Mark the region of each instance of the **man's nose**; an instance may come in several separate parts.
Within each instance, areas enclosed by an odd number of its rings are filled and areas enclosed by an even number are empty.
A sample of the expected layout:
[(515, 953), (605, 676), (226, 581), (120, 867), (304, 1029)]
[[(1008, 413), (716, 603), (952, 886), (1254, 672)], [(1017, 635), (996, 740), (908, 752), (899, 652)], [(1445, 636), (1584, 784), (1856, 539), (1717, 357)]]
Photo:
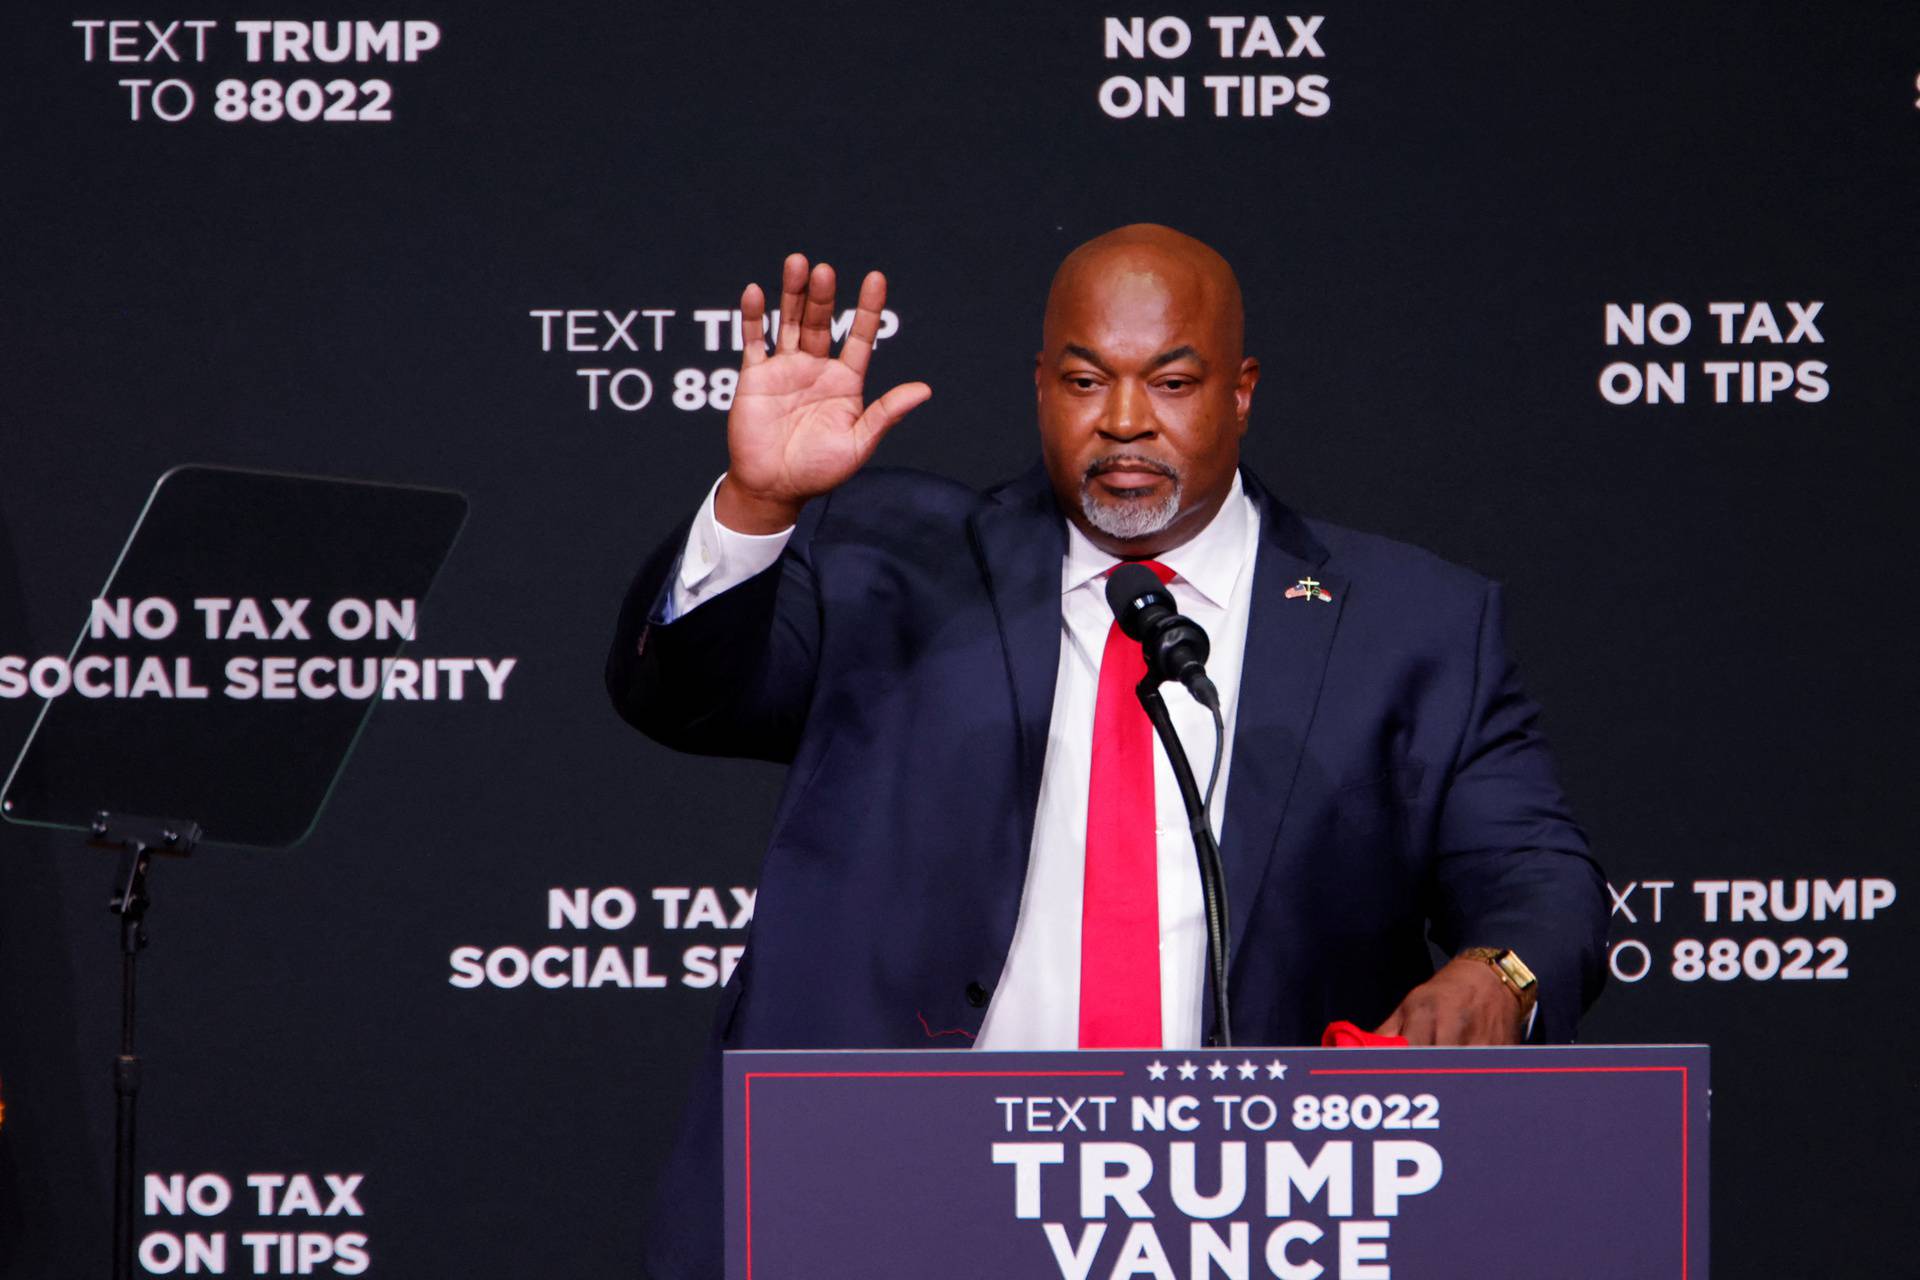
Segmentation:
[(1151, 406), (1144, 387), (1130, 379), (1121, 379), (1116, 382), (1107, 400), (1106, 411), (1101, 424), (1102, 434), (1120, 441), (1133, 440), (1153, 433), (1155, 427)]

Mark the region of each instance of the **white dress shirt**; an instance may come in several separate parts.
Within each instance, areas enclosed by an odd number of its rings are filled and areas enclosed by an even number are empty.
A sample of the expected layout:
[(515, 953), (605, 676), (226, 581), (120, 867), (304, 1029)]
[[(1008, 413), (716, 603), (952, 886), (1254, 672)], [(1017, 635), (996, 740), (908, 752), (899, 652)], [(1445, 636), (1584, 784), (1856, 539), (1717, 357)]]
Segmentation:
[[(1078, 1046), (1082, 894), (1094, 715), (1099, 667), (1113, 615), (1105, 600), (1105, 573), (1117, 563), (1070, 524), (1061, 573), (1062, 643), (1027, 876), (1012, 944), (975, 1047), (995, 1049), (1070, 1049)], [(1176, 574), (1169, 586), (1181, 611), (1207, 631), (1212, 647), (1207, 669), (1220, 692), (1228, 744), (1232, 740), (1249, 612), (1259, 519), (1237, 476), (1222, 509), (1194, 538), (1157, 558)], [(1197, 860), (1171, 766), (1156, 736), (1154, 750), (1163, 1044), (1170, 1049), (1198, 1047), (1201, 1036), (1206, 940)], [(694, 521), (668, 603), (669, 618), (677, 617), (773, 564), (792, 532), (755, 536), (729, 530), (713, 515), (715, 485)], [(1212, 715), (1174, 682), (1162, 694), (1202, 789), (1214, 762)], [(1223, 825), (1231, 756), (1222, 765), (1210, 812), (1216, 835)]]

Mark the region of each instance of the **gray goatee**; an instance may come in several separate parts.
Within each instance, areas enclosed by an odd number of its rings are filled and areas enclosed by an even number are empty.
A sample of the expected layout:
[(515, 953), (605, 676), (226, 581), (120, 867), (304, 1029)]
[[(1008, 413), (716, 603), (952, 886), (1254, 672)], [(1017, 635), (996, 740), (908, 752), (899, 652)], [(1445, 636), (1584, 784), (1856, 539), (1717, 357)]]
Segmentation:
[[(1179, 511), (1182, 488), (1180, 474), (1164, 463), (1134, 456), (1115, 456), (1101, 459), (1089, 465), (1082, 481), (1080, 498), (1083, 514), (1094, 528), (1113, 538), (1128, 541), (1158, 533), (1170, 524)], [(1108, 471), (1121, 469), (1153, 471), (1170, 481), (1162, 497), (1144, 495), (1122, 497), (1094, 493), (1093, 484), (1096, 477)]]

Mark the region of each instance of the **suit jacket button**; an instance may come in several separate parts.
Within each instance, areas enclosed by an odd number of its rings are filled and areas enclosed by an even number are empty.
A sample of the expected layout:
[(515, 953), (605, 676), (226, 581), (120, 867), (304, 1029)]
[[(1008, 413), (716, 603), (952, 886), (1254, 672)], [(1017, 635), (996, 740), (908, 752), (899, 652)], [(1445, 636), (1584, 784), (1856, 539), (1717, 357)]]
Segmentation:
[(990, 992), (978, 982), (969, 982), (965, 990), (965, 996), (968, 1004), (974, 1008), (981, 1008), (987, 1005)]

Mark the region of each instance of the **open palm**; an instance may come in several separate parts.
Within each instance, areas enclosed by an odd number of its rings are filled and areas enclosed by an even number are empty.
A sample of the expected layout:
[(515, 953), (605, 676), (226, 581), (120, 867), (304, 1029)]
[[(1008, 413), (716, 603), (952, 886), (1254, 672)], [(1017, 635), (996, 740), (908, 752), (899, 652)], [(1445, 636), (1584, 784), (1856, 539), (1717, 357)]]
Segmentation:
[(932, 394), (926, 383), (904, 383), (869, 404), (864, 399), (865, 375), (885, 301), (886, 281), (879, 272), (868, 273), (861, 286), (855, 318), (837, 358), (830, 355), (835, 291), (834, 269), (823, 263), (809, 269), (805, 256), (794, 253), (783, 267), (779, 326), (773, 353), (765, 349), (765, 299), (758, 285), (749, 285), (741, 297), (743, 352), (741, 375), (728, 420), (729, 473), (732, 500), (770, 511), (787, 512), (845, 482), (869, 459), (887, 430)]

